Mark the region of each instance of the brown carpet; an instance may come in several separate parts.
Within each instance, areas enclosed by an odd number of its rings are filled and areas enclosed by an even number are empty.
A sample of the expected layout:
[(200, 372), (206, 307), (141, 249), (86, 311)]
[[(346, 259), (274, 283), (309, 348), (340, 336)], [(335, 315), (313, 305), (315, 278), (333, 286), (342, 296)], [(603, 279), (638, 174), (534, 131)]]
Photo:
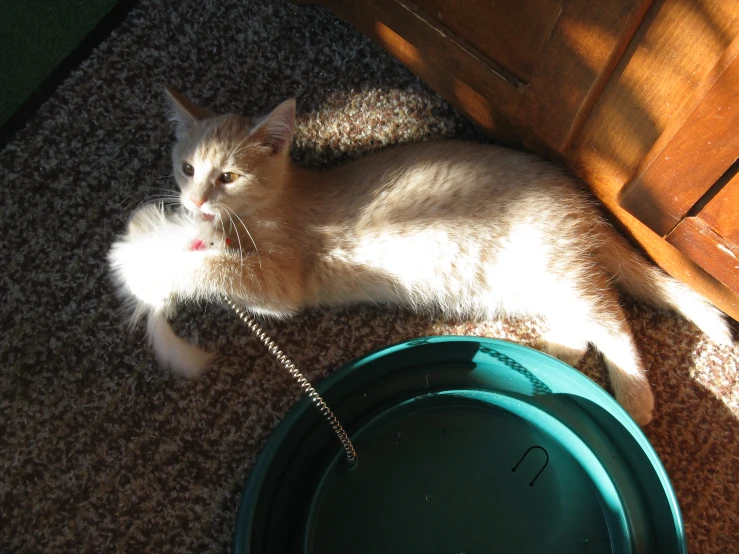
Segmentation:
[[(2, 310), (0, 331), (0, 552), (229, 552), (239, 495), (258, 451), (275, 425), (296, 399), (297, 389), (230, 312), (218, 307), (190, 307), (177, 318), (177, 330), (221, 354), (214, 369), (198, 382), (182, 381), (157, 368), (140, 335), (125, 331), (105, 266), (106, 251), (136, 205), (164, 187), (172, 187), (168, 155), (172, 138), (163, 108), (162, 88), (170, 83), (215, 109), (263, 112), (289, 96), (298, 96), (299, 115), (295, 157), (313, 165), (334, 163), (390, 144), (442, 137), (482, 138), (465, 120), (382, 51), (334, 16), (314, 7), (299, 8), (284, 2), (248, 0), (216, 2), (144, 0), (118, 29), (63, 84), (26, 127), (0, 153), (0, 243)], [(739, 347), (721, 348), (707, 342), (692, 326), (676, 317), (625, 301), (638, 344), (646, 359), (657, 396), (657, 418), (646, 431), (671, 476), (683, 510), (691, 552), (725, 554), (739, 551)], [(345, 310), (310, 312), (286, 322), (266, 322), (265, 327), (314, 382), (349, 360), (380, 347), (419, 335), (455, 333), (499, 337), (533, 345), (540, 331), (535, 321), (478, 324), (439, 321), (394, 310), (359, 307)], [(603, 368), (591, 353), (582, 365), (584, 372), (603, 384)]]

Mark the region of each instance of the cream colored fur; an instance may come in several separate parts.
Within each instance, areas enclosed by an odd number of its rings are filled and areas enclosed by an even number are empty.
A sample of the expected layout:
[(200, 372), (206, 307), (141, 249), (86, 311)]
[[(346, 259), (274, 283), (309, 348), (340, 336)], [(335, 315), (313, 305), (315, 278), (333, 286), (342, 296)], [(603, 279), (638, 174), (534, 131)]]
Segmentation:
[[(401, 304), (411, 309), (484, 319), (508, 316), (535, 316), (549, 323), (544, 349), (573, 365), (592, 343), (604, 356), (616, 397), (641, 425), (651, 420), (654, 402), (645, 371), (619, 303), (614, 284), (644, 301), (683, 313), (717, 342), (731, 342), (730, 332), (720, 313), (681, 284), (646, 262), (607, 224), (575, 180), (553, 166), (527, 154), (493, 146), (453, 142), (425, 143), (392, 149), (325, 172), (311, 171), (293, 165), (289, 153), (296, 104), (288, 100), (260, 121), (233, 115), (213, 116), (172, 91), (171, 102), (179, 139), (173, 151), (174, 171), (189, 215), (167, 215), (150, 205), (134, 215), (127, 234), (114, 245), (109, 258), (123, 292), (135, 301), (135, 316), (149, 315), (148, 331), (161, 362), (192, 376), (204, 368), (209, 357), (177, 337), (166, 322), (180, 301), (221, 301), (227, 294), (254, 312), (285, 317), (309, 306), (331, 306), (362, 302)], [(191, 250), (193, 240), (207, 238), (206, 250)], [(188, 176), (184, 162), (193, 168)]]

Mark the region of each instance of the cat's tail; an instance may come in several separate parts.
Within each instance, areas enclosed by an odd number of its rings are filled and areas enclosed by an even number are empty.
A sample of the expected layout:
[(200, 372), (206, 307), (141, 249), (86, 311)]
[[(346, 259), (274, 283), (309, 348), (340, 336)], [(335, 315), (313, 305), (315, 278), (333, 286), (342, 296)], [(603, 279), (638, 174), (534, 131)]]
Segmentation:
[(698, 327), (714, 342), (726, 345), (732, 345), (732, 333), (727, 321), (721, 312), (684, 284), (671, 277), (650, 263), (632, 248), (626, 239), (609, 226), (603, 226), (605, 236), (597, 250), (599, 260), (614, 279), (614, 284), (635, 298), (658, 308), (676, 311), (691, 321)]
[(161, 312), (152, 310), (147, 315), (147, 333), (149, 341), (161, 366), (171, 369), (175, 372), (190, 378), (199, 377), (209, 365), (213, 356), (178, 336), (172, 329), (165, 315)]

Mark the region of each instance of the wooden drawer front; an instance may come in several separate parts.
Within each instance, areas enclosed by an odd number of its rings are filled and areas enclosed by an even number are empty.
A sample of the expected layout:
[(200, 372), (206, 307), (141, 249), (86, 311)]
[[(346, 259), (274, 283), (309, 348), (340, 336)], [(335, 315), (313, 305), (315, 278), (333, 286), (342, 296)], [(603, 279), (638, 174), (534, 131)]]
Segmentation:
[(482, 2), (478, 0), (414, 0), (405, 4), (414, 5), (425, 13), (429, 19), (435, 20), (459, 37), (463, 37), (470, 46), (483, 55), (498, 64), (522, 82), (526, 83), (530, 82), (537, 69), (543, 48), (551, 35), (562, 8), (563, 0), (531, 0), (519, 2)]
[(651, 0), (617, 0), (606, 2), (587, 0), (461, 0), (452, 2), (444, 0), (313, 0), (334, 12), (380, 44), (435, 90), (491, 135), (503, 142), (527, 145), (535, 149), (541, 144), (549, 152), (563, 152), (577, 134), (651, 4)]

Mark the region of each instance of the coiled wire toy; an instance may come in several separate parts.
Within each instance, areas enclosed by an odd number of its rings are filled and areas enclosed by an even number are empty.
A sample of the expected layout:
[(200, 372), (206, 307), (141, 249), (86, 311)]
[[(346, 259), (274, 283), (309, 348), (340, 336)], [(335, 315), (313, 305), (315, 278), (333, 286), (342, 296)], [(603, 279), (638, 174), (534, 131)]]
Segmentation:
[(357, 454), (350, 439), (335, 415), (312, 385), (294, 364), (261, 328), (253, 317), (237, 305), (229, 297), (224, 297), (225, 302), (229, 305), (265, 346), (268, 350), (299, 384), (301, 388), (308, 396), (328, 422), (337, 436), (345, 453), (345, 458), (349, 464), (354, 465), (357, 461)]

